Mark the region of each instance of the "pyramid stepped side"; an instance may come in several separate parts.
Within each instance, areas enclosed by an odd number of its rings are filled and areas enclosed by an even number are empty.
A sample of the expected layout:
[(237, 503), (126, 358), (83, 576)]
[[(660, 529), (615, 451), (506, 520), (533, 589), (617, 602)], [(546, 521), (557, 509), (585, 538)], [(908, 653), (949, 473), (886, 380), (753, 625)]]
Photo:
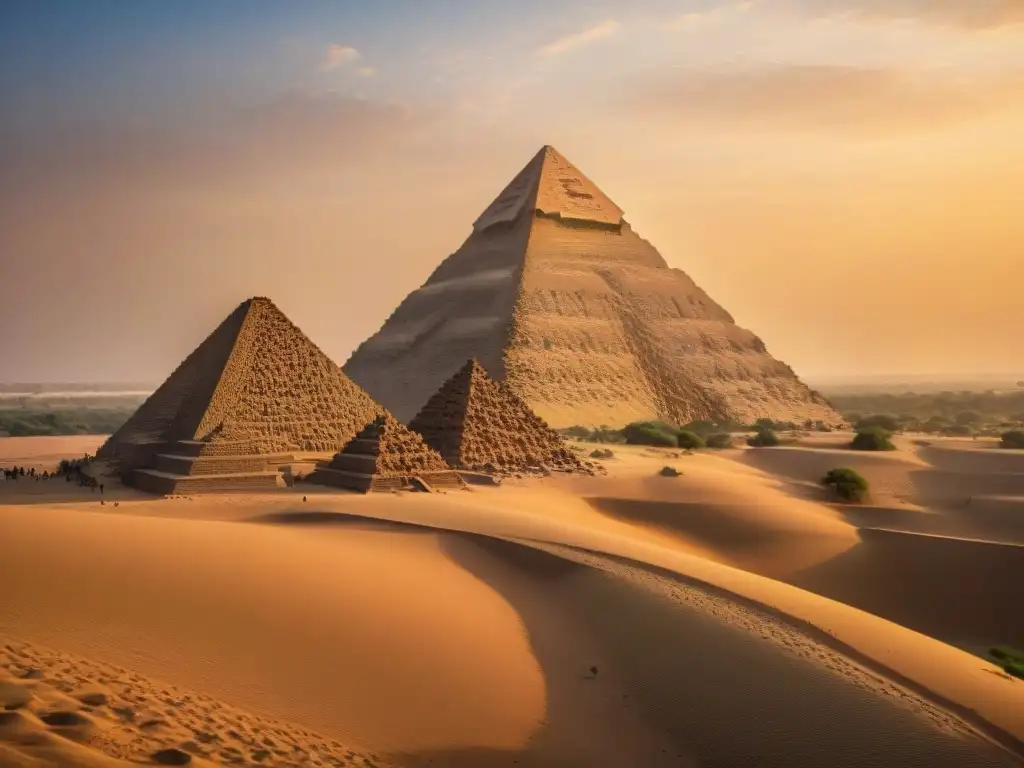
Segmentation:
[(619, 425), (650, 418), (682, 423), (698, 418), (747, 421), (762, 417), (791, 420), (842, 421), (825, 400), (805, 386), (788, 366), (771, 357), (759, 337), (741, 327), (683, 272), (669, 267), (654, 247), (634, 233), (617, 206), (561, 155), (545, 146), (480, 216), (468, 241), (439, 268), (350, 359), (344, 369), (372, 395), (404, 421), (423, 405), (461, 358), (475, 357), (553, 427)]
[(196, 431), (195, 438), (213, 444), (230, 443), (247, 445), (249, 451), (261, 454), (332, 454), (354, 437), (365, 424), (384, 413), (384, 409), (349, 378), (270, 301), (258, 301), (253, 308), (250, 330), (236, 345), (236, 360), (245, 362), (227, 370)]
[(533, 223), (515, 315), (515, 326), (505, 358), (506, 384), (549, 422), (561, 427), (582, 424), (619, 426), (636, 420), (661, 419), (681, 425), (696, 419), (731, 420), (749, 423), (761, 417), (834, 421), (839, 417), (824, 400), (801, 382), (789, 367), (770, 356), (759, 337), (735, 324), (733, 318), (680, 270), (670, 269), (657, 251), (624, 222), (619, 232), (567, 226), (557, 221), (540, 218)]
[(155, 453), (167, 442), (183, 410), (187, 410), (189, 401), (211, 397), (230, 356), (249, 311), (249, 302), (245, 302), (229, 315), (172, 373), (168, 378), (103, 445), (97, 452), (97, 457), (114, 464), (124, 470), (130, 470), (151, 462)]
[[(352, 439), (362, 426), (385, 411), (347, 377), (267, 299), (257, 297), (244, 303), (204, 344), (212, 348), (211, 339), (231, 349), (226, 356), (197, 350), (163, 387), (177, 394), (175, 412), (146, 434), (146, 459), (123, 466), (125, 482), (147, 491), (164, 494), (226, 490), (250, 490), (283, 487), (282, 468), (299, 458), (327, 458)], [(230, 325), (235, 337), (229, 343), (218, 335)], [(242, 322), (230, 322), (241, 312)], [(180, 376), (183, 367), (190, 376)]]
[(345, 373), (391, 411), (400, 420), (407, 423), (423, 406), (428, 399), (467, 358), (475, 357), (498, 375), (503, 375), (503, 353), (512, 329), (513, 308), (518, 294), (525, 250), (532, 217), (528, 211), (514, 220), (475, 233), (437, 268), (424, 285), (406, 297), (377, 334), (359, 346), (344, 366)]
[(378, 418), (369, 424), (333, 458), (328, 465), (317, 469), (309, 478), (311, 482), (363, 492), (405, 489), (421, 486), (429, 489), (462, 487), (462, 481), (440, 454), (429, 447), (420, 436), (397, 421), (390, 414)]
[(559, 436), (519, 398), (503, 389), (491, 379), (475, 360), (471, 360), (445, 384), (410, 423), (410, 428), (421, 433), (427, 443), (458, 469), (503, 474), (542, 471), (590, 472)]
[(463, 433), (474, 376), (478, 375), (479, 364), (475, 359), (471, 359), (444, 382), (409, 423), (409, 428), (419, 435), (453, 467), (462, 467), (462, 457)]

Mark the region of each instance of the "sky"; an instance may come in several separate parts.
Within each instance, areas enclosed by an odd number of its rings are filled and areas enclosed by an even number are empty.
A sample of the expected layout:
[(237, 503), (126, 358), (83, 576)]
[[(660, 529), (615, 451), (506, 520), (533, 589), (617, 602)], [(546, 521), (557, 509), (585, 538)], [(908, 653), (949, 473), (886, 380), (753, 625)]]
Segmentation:
[(266, 294), (340, 364), (470, 233), (471, 223), (543, 144), (552, 144), (624, 209), (631, 225), (806, 379), (891, 374), (981, 375), (1024, 372), (1024, 0), (662, 0), (483, 3), (470, 0), (217, 0), (80, 0), (5, 5), (0, 37), (0, 326), (5, 333), (0, 381), (161, 381), (239, 301)]

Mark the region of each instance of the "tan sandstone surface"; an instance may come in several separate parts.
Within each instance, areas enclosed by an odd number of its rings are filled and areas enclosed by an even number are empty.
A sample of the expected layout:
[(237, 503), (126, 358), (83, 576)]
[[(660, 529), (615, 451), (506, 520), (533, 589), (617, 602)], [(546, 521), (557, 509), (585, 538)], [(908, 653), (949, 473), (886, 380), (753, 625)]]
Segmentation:
[[(1024, 684), (962, 648), (1019, 642), (1021, 586), (1010, 578), (1001, 587), (984, 568), (1024, 537), (1024, 489), (1003, 478), (999, 496), (963, 503), (957, 477), (969, 488), (974, 473), (1022, 475), (1024, 456), (945, 440), (923, 447), (906, 440), (888, 457), (844, 456), (880, 486), (879, 498), (855, 508), (836, 504), (813, 482), (823, 462), (835, 466), (839, 435), (785, 449), (739, 449), (712, 455), (616, 446), (602, 476), (556, 475), (452, 494), (350, 494), (310, 485), (263, 494), (223, 494), (157, 500), (114, 485), (102, 507), (89, 490), (39, 483), (34, 494), (0, 483), (0, 695), (7, 710), (0, 723), (0, 765), (147, 765), (158, 749), (182, 749), (199, 765), (606, 766), (1020, 766), (1024, 733)], [(913, 594), (916, 614), (889, 595)], [(667, 462), (683, 472), (678, 478), (657, 476)], [(951, 540), (966, 548), (943, 565)], [(0, 455), (25, 452), (1, 440)], [(837, 563), (843, 579), (822, 578)]]
[(493, 381), (477, 361), (471, 359), (440, 387), (409, 424), (410, 428), (423, 436), (424, 440), (453, 466), (462, 469), (497, 474), (556, 471), (571, 472), (588, 472), (592, 471), (567, 445), (560, 435), (553, 430), (518, 397)]
[(311, 482), (359, 491), (402, 489), (412, 488), (415, 483), (426, 483), (429, 490), (438, 487), (461, 487), (461, 481), (453, 469), (439, 453), (425, 443), (421, 435), (398, 422), (392, 415), (386, 414), (372, 421), (326, 465), (318, 468), (310, 478)]
[(279, 487), (284, 484), (279, 467), (300, 456), (332, 456), (369, 422), (383, 413), (383, 409), (352, 381), (267, 298), (257, 297), (242, 302), (182, 363), (99, 450), (97, 455), (126, 474), (126, 480), (145, 490), (164, 493), (240, 488)]
[(441, 263), (424, 285), (406, 297), (377, 333), (357, 348), (343, 370), (402, 421), (410, 419), (465, 359), (473, 357), (556, 429), (578, 424), (621, 426), (631, 421), (656, 418), (679, 424), (702, 418), (751, 422), (757, 418), (842, 421), (822, 397), (804, 385), (789, 367), (771, 357), (759, 337), (741, 327), (682, 271), (670, 268), (654, 247), (631, 230), (619, 207), (552, 147), (544, 147), (477, 220), (472, 233), (461, 247)]

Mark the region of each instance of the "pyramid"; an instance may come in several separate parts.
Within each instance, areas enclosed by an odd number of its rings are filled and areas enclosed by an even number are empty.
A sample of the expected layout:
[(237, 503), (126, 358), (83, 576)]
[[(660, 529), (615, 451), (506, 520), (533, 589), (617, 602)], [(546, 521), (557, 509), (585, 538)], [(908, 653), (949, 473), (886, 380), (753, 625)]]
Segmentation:
[(119, 469), (126, 483), (156, 493), (281, 487), (284, 483), (279, 467), (301, 458), (330, 457), (368, 422), (385, 412), (267, 299), (258, 296), (242, 303), (186, 358), (170, 376), (106, 442), (96, 455)]
[(470, 471), (504, 474), (551, 470), (582, 472), (591, 472), (556, 433), (517, 396), (504, 390), (490, 378), (476, 360), (471, 359), (439, 389), (410, 423), (409, 428), (422, 435), (425, 443), (435, 450), (453, 467)]
[(468, 240), (438, 266), (423, 286), (408, 295), (376, 334), (359, 346), (343, 370), (402, 421), (411, 418), (463, 359), (476, 358), (505, 386), (554, 427), (610, 425), (618, 428), (632, 421), (658, 419), (682, 425), (696, 419), (751, 422), (762, 416), (781, 420), (841, 422), (841, 418), (822, 397), (805, 386), (788, 366), (770, 356), (760, 338), (741, 327), (682, 271), (669, 267), (655, 248), (632, 230), (621, 209), (553, 148), (544, 146), (475, 222)]
[(317, 469), (309, 478), (311, 482), (364, 492), (393, 490), (417, 487), (427, 489), (461, 487), (462, 482), (457, 474), (436, 451), (426, 445), (422, 437), (403, 425), (387, 413), (379, 417), (370, 423), (334, 457), (328, 465)]

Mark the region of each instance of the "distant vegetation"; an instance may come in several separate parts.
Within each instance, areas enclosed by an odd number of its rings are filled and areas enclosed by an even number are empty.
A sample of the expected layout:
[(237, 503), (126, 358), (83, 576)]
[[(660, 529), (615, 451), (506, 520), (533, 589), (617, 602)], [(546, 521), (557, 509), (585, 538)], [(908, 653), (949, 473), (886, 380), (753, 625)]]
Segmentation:
[(737, 433), (756, 433), (747, 442), (752, 446), (763, 447), (779, 445), (784, 442), (777, 433), (783, 431), (792, 432), (816, 430), (831, 431), (831, 427), (825, 423), (808, 421), (800, 424), (763, 418), (752, 424), (698, 420), (678, 427), (662, 421), (646, 421), (630, 423), (620, 430), (605, 426), (594, 429), (581, 426), (575, 426), (559, 430), (566, 437), (597, 443), (616, 443), (696, 450), (707, 448), (721, 450), (734, 447), (735, 441), (733, 435)]
[(1024, 430), (1011, 430), (1002, 434), (1000, 444), (1002, 448), (1011, 449), (1024, 449)]
[(664, 422), (652, 421), (650, 422), (637, 422), (627, 425), (622, 431), (626, 443), (632, 445), (642, 445), (660, 447), (678, 447), (677, 430)]
[(135, 406), (122, 407), (76, 407), (52, 409), (38, 409), (22, 407), (7, 408), (0, 404), (0, 436), (20, 437), (25, 436), (49, 436), (91, 434), (110, 434), (120, 427), (133, 413)]
[(969, 436), (974, 434), (996, 436), (1007, 427), (1024, 426), (1024, 389), (1005, 391), (975, 391), (924, 393), (878, 394), (833, 394), (829, 399), (849, 423), (861, 426), (879, 426), (891, 432), (904, 431), (919, 431), (937, 434)]
[(1008, 646), (997, 646), (989, 650), (989, 654), (1003, 669), (1008, 674), (1024, 679), (1024, 651)]
[(691, 450), (696, 450), (704, 448), (706, 444), (703, 438), (691, 430), (685, 429), (681, 429), (677, 431), (676, 436), (678, 447)]
[(763, 427), (757, 431), (755, 435), (748, 438), (747, 442), (750, 447), (774, 447), (780, 445), (781, 441), (775, 431), (771, 429)]
[(850, 449), (862, 451), (883, 451), (896, 450), (891, 440), (891, 433), (882, 427), (876, 426), (858, 426), (856, 434), (850, 444)]
[(838, 496), (845, 501), (854, 502), (861, 502), (868, 496), (869, 485), (866, 479), (853, 469), (849, 468), (838, 468), (830, 470), (822, 479), (821, 483), (826, 486), (834, 488)]
[(732, 448), (734, 444), (733, 438), (731, 434), (724, 432), (710, 434), (706, 439), (706, 445), (708, 448), (721, 450), (724, 449)]

